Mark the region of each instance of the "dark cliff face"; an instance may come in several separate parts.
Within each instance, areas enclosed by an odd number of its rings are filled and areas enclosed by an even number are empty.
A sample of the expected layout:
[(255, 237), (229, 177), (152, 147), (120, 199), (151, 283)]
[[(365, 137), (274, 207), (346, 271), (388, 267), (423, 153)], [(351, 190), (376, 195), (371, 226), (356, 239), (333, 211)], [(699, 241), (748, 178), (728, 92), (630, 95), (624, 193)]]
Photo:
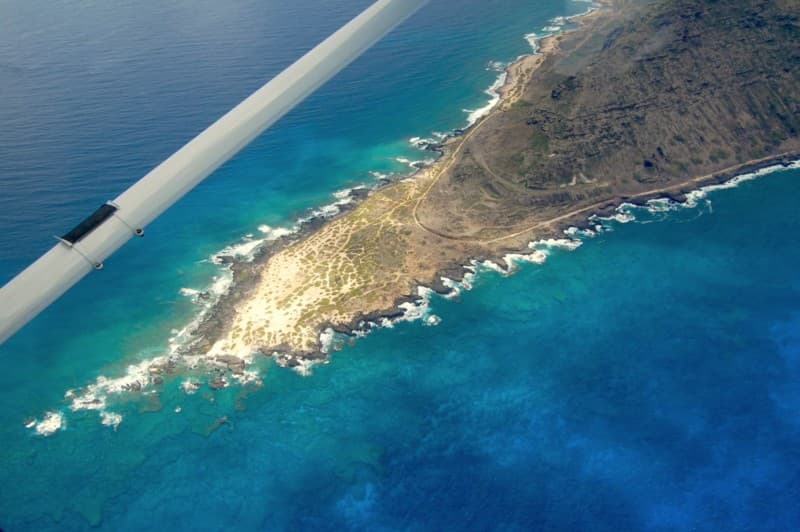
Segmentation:
[(800, 0), (664, 0), (648, 2), (618, 2), (612, 11), (592, 22), (589, 27), (561, 38), (560, 53), (549, 58), (533, 76), (520, 101), (504, 112), (496, 114), (473, 138), (441, 191), (462, 199), (483, 223), (513, 224), (516, 219), (530, 219), (530, 207), (581, 205), (661, 188), (752, 160), (800, 150)]

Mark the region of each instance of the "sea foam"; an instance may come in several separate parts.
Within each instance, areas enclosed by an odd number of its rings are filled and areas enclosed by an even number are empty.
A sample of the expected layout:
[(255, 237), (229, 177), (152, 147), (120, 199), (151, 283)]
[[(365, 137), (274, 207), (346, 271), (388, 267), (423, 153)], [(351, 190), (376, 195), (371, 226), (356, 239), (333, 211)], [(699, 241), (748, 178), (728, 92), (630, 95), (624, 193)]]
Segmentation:
[(471, 127), (491, 112), (497, 105), (500, 101), (501, 97), (499, 90), (506, 84), (508, 73), (503, 71), (489, 88), (484, 92), (490, 96), (490, 100), (483, 107), (473, 110), (464, 109), (464, 112), (468, 113), (467, 122), (467, 127)]
[(101, 422), (103, 425), (112, 427), (115, 430), (115, 432), (122, 420), (122, 416), (118, 413), (106, 411), (100, 411)]
[[(223, 296), (228, 293), (233, 283), (233, 277), (230, 261), (231, 257), (238, 261), (251, 262), (264, 245), (298, 232), (302, 225), (316, 218), (326, 218), (338, 214), (342, 207), (354, 201), (352, 192), (364, 187), (358, 186), (334, 192), (334, 202), (314, 210), (307, 216), (299, 219), (294, 226), (276, 228), (266, 225), (257, 226), (261, 237), (257, 238), (251, 233), (246, 235), (237, 243), (229, 245), (209, 257), (208, 261), (219, 267), (218, 273), (212, 277), (210, 284), (204, 289), (185, 287), (180, 290), (181, 295), (190, 298), (201, 307), (191, 320), (182, 328), (173, 330), (169, 339), (166, 354), (148, 357), (136, 363), (128, 365), (123, 375), (112, 378), (100, 375), (94, 382), (80, 388), (69, 390), (64, 394), (71, 411), (91, 410), (97, 411), (102, 424), (116, 428), (122, 420), (122, 415), (105, 409), (111, 397), (127, 393), (145, 392), (152, 388), (153, 378), (162, 374), (165, 369), (197, 370), (204, 367), (224, 368), (224, 364), (218, 361), (212, 349), (206, 353), (188, 358), (182, 355), (182, 349), (193, 341), (198, 327)], [(50, 413), (41, 421), (31, 426), (40, 434), (48, 435), (56, 431), (51, 428), (63, 420), (63, 414)], [(258, 373), (246, 368), (242, 373), (230, 376), (241, 384), (261, 383)], [(199, 382), (188, 378), (180, 385), (186, 394), (193, 393), (199, 387)], [(252, 364), (253, 354), (243, 358), (246, 364)]]
[(746, 182), (780, 171), (800, 168), (800, 161), (794, 161), (786, 165), (777, 164), (754, 171), (738, 175), (722, 183), (703, 186), (686, 193), (684, 201), (677, 201), (670, 198), (656, 198), (648, 200), (643, 204), (636, 204), (627, 202), (620, 204), (612, 215), (601, 217), (594, 216), (589, 219), (599, 222), (598, 230), (604, 231), (613, 230), (613, 223), (624, 224), (633, 222), (646, 223), (659, 220), (673, 212), (689, 209), (695, 209), (702, 205), (706, 206), (710, 212), (712, 204), (708, 194), (718, 191), (735, 188)]
[[(698, 198), (704, 198), (708, 192), (734, 187), (744, 182), (770, 173), (785, 167), (777, 165), (753, 173), (740, 175), (722, 184), (703, 187), (688, 195), (688, 202), (678, 203), (666, 198), (651, 199), (643, 206), (626, 203), (621, 204), (614, 215), (604, 218), (592, 217), (602, 223), (596, 223), (590, 228), (569, 227), (564, 232), (566, 238), (551, 238), (532, 241), (528, 245), (532, 253), (506, 254), (502, 260), (505, 266), (493, 260), (472, 260), (464, 266), (464, 273), (461, 280), (457, 281), (446, 277), (441, 278), (442, 283), (449, 291), (439, 296), (449, 300), (473, 288), (476, 278), (484, 272), (493, 272), (506, 276), (514, 273), (522, 263), (542, 265), (554, 251), (561, 250), (571, 252), (580, 247), (586, 238), (593, 238), (606, 228), (602, 222), (630, 223), (636, 220), (634, 209), (642, 208), (654, 213), (668, 213), (680, 208), (696, 206)], [(393, 328), (398, 322), (419, 321), (424, 325), (435, 326), (441, 322), (441, 318), (432, 312), (431, 299), (437, 293), (424, 286), (419, 286), (417, 290), (418, 297), (413, 301), (402, 303), (399, 307), (403, 310), (402, 316), (390, 319), (385, 318), (373, 323), (361, 323), (361, 330), (354, 331), (353, 335), (360, 337), (377, 328)], [(346, 345), (343, 336), (328, 328), (319, 336), (325, 353), (330, 353)], [(293, 369), (302, 375), (309, 375), (315, 363), (310, 361), (306, 361)], [(800, 168), (800, 161), (789, 166), (789, 168)]]
[[(145, 390), (152, 385), (153, 368), (168, 367), (195, 368), (203, 364), (220, 365), (207, 357), (194, 357), (190, 363), (180, 355), (180, 348), (193, 340), (196, 329), (209, 310), (229, 291), (232, 284), (230, 265), (223, 257), (233, 257), (238, 260), (251, 261), (264, 244), (297, 232), (303, 224), (319, 217), (326, 218), (338, 214), (342, 207), (352, 202), (354, 189), (345, 189), (334, 194), (334, 202), (311, 211), (310, 215), (299, 219), (294, 226), (274, 228), (265, 224), (258, 227), (261, 237), (257, 238), (250, 234), (243, 237), (240, 242), (227, 246), (208, 259), (220, 267), (220, 272), (214, 276), (206, 290), (184, 287), (180, 293), (203, 307), (183, 329), (173, 331), (166, 354), (149, 358), (128, 366), (124, 374), (116, 378), (98, 377), (95, 382), (83, 387), (67, 391), (65, 397), (70, 404), (70, 410), (96, 410), (103, 424), (116, 428), (122, 420), (121, 414), (107, 410), (108, 397), (128, 392)], [(574, 230), (565, 234), (571, 238), (532, 242), (530, 254), (511, 254), (504, 257), (505, 268), (495, 262), (467, 265), (462, 281), (441, 280), (451, 291), (446, 297), (452, 297), (462, 291), (471, 289), (473, 281), (482, 269), (508, 274), (514, 271), (519, 263), (543, 264), (553, 249), (573, 250), (580, 245), (580, 238), (593, 235), (604, 229), (603, 220), (599, 218), (594, 230)], [(652, 200), (644, 207), (652, 211), (663, 212), (692, 205), (704, 200), (709, 192), (737, 186), (741, 183), (772, 172), (782, 167), (774, 166), (751, 173), (738, 176), (723, 184), (704, 187), (688, 194), (686, 202), (680, 204), (666, 200)], [(420, 298), (415, 302), (402, 305), (404, 312), (399, 320), (385, 320), (377, 325), (390, 326), (397, 321), (421, 320), (428, 325), (438, 324), (438, 317), (430, 311), (431, 290), (420, 286), (419, 291)], [(59, 411), (46, 412), (41, 420), (33, 420), (25, 425), (44, 437), (66, 427), (65, 415)], [(483, 108), (468, 111), (468, 125), (473, 125), (490, 112), (500, 101), (499, 89), (506, 83), (507, 75), (504, 70), (486, 92), (491, 98)], [(623, 223), (635, 220), (631, 205), (619, 207), (612, 220)], [(524, 36), (534, 53), (538, 53), (540, 34), (530, 33)], [(551, 21), (545, 31), (560, 29), (571, 17), (557, 17)], [(186, 393), (193, 393), (200, 383), (189, 378), (181, 385)], [(244, 382), (258, 381), (258, 373), (248, 369), (240, 379)], [(429, 139), (411, 138), (411, 143), (422, 149)], [(450, 134), (434, 132), (433, 137), (443, 140)], [(310, 365), (302, 365), (300, 372), (310, 372)], [(489, 69), (499, 69), (500, 62), (489, 64)], [(385, 179), (387, 175), (375, 173), (374, 178)], [(424, 163), (429, 161), (409, 161), (405, 164)], [(798, 168), (800, 164), (796, 162), (789, 167)], [(333, 340), (326, 340), (325, 345), (332, 345)]]
[(542, 37), (538, 34), (532, 32), (524, 35), (524, 39), (527, 41), (531, 48), (533, 53), (535, 54), (539, 52), (539, 41)]
[(45, 412), (41, 420), (32, 420), (26, 424), (26, 428), (33, 429), (37, 435), (44, 436), (49, 436), (65, 427), (65, 423), (63, 413), (59, 411), (51, 411), (49, 412)]

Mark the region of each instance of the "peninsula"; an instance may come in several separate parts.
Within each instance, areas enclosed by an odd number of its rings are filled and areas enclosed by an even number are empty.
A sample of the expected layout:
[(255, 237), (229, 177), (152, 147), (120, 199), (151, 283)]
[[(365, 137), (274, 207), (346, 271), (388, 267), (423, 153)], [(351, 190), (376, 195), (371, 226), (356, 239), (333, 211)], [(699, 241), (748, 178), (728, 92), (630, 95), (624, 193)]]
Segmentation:
[(197, 339), (186, 349), (230, 362), (257, 352), (276, 356), (284, 364), (297, 365), (323, 357), (320, 334), (328, 328), (349, 333), (367, 322), (399, 314), (398, 304), (416, 298), (420, 285), (443, 291), (442, 276), (460, 279), (470, 258), (487, 259), (527, 250), (529, 241), (561, 235), (565, 227), (585, 225), (589, 215), (609, 213), (622, 202), (642, 202), (655, 197), (679, 197), (691, 190), (760, 167), (799, 158), (800, 146), (800, 0), (612, 0), (577, 21), (578, 27), (544, 40), (539, 54), (523, 57), (509, 67), (501, 102), (488, 117), (434, 149), (441, 152), (437, 162), (412, 176), (368, 193), (352, 209), (266, 251), (253, 262), (236, 264), (234, 288), (199, 327)]

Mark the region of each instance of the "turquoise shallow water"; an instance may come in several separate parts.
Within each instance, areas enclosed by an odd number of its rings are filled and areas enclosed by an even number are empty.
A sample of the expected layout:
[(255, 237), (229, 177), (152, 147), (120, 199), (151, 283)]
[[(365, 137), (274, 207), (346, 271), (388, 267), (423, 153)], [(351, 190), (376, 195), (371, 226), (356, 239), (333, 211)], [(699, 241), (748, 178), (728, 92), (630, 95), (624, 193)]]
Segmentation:
[[(405, 139), (459, 126), (497, 75), (486, 64), (525, 52), (523, 34), (545, 26), (551, 17), (585, 7), (554, 2), (461, 2), (461, 18), (452, 17), (453, 4), (437, 1), (157, 222), (144, 240), (128, 247), (7, 345), (0, 347), (0, 439), (0, 527), (9, 530), (85, 529), (237, 529), (790, 530), (800, 525), (796, 502), (800, 485), (800, 291), (796, 170), (778, 173), (709, 195), (710, 204), (658, 214), (636, 212), (639, 222), (616, 224), (572, 252), (554, 249), (545, 265), (525, 265), (511, 278), (484, 271), (456, 301), (433, 297), (430, 310), (443, 320), (432, 328), (415, 321), (378, 331), (335, 354), (307, 378), (263, 360), (263, 386), (184, 394), (177, 379), (166, 382), (159, 396), (124, 395), (112, 405), (124, 418), (116, 431), (99, 423), (96, 412), (70, 412), (62, 400), (65, 390), (91, 382), (97, 375), (119, 375), (128, 363), (163, 351), (172, 328), (182, 326), (196, 310), (178, 289), (205, 286), (216, 270), (201, 260), (261, 225), (284, 226), (330, 198), (332, 191), (369, 179), (368, 171), (402, 171), (395, 156), (419, 157)], [(50, 102), (52, 112), (29, 118), (30, 137), (4, 130), (0, 174), (6, 215), (0, 222), (13, 238), (0, 241), (1, 272), (9, 276), (48, 244), (40, 237), (67, 227), (77, 206), (89, 209), (139, 174), (260, 79), (349, 16), (338, 3), (339, 20), (316, 15), (302, 32), (295, 15), (323, 8), (241, 2), (233, 9), (204, 4), (187, 27), (182, 21), (189, 4), (173, 3), (139, 21), (137, 31), (101, 5), (87, 10), (81, 21), (70, 21), (71, 3), (62, 1), (31, 15), (24, 3), (5, 13), (0, 61), (3, 71), (26, 71), (0, 80), (16, 102)], [(79, 72), (69, 76), (36, 69), (36, 26), (46, 28), (52, 43), (71, 43), (101, 20), (109, 26), (74, 55), (62, 44), (57, 60)], [(106, 95), (110, 83), (125, 97), (84, 106), (98, 129), (74, 133), (79, 152), (66, 152), (69, 126), (83, 121), (69, 95)], [(54, 409), (65, 411), (66, 428), (45, 439), (24, 428), (23, 417)], [(124, 75), (171, 81), (143, 95), (132, 90)], [(288, 35), (298, 42), (277, 52), (269, 40)], [(52, 80), (43, 89), (11, 91), (26, 81)], [(171, 31), (139, 33), (157, 17)], [(11, 104), (1, 104), (5, 123), (15, 117)], [(57, 174), (65, 190), (45, 186)], [(366, 3), (347, 3), (351, 15)], [(20, 64), (21, 50), (34, 56)]]

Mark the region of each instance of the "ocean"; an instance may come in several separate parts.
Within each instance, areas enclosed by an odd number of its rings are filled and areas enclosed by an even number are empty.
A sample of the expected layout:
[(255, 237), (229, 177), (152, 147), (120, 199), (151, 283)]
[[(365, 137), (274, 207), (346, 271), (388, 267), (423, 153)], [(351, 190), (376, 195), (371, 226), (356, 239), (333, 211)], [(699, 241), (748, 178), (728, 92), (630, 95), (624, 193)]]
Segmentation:
[[(504, 63), (531, 51), (531, 35), (554, 31), (589, 4), (558, 0), (432, 0), (430, 4), (232, 160), (108, 261), (0, 349), (0, 529), (7, 530), (645, 530), (793, 530), (800, 525), (800, 292), (797, 191), (800, 168), (777, 171), (692, 197), (688, 205), (657, 201), (646, 208), (625, 207), (571, 244), (538, 244), (547, 261), (516, 264), (512, 276), (484, 264), (453, 297), (430, 296), (423, 320), (399, 322), (346, 345), (306, 376), (261, 359), (256, 372), (262, 383), (186, 393), (183, 375), (167, 379), (157, 393), (122, 393), (107, 397), (104, 410), (73, 409), (67, 391), (126, 375), (128, 366), (168, 352), (171, 339), (203, 309), (193, 292), (224, 283), (225, 272), (209, 259), (221, 250), (270, 235), (334, 201), (340, 190), (408, 174), (408, 162), (431, 157), (410, 141), (463, 127), (487, 102)], [(274, 74), (370, 3), (362, 0), (128, 1), (10, 0), (0, 5), (0, 284), (12, 277), (93, 209), (113, 197)]]

